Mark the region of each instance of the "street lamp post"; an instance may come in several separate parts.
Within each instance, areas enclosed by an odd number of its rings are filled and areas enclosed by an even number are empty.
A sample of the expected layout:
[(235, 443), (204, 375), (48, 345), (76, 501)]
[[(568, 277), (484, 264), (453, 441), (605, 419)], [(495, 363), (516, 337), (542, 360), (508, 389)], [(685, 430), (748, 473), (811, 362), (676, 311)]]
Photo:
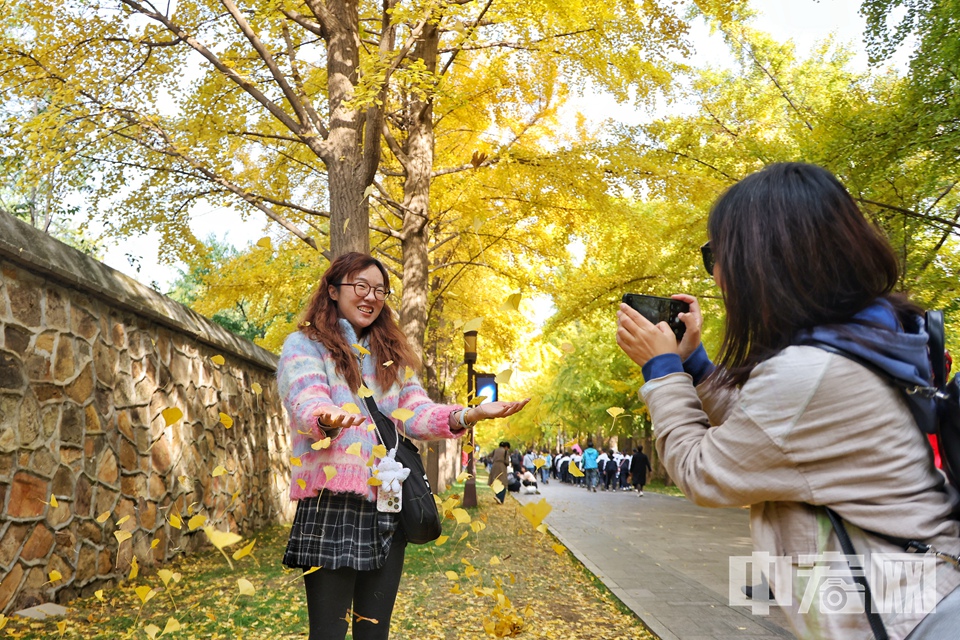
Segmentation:
[[(464, 331), (464, 361), (467, 366), (467, 406), (469, 407), (470, 399), (476, 395), (474, 371), (473, 367), (477, 359), (477, 330)], [(470, 448), (468, 459), (468, 469), (469, 476), (464, 485), (463, 507), (477, 507), (475, 450), (475, 428), (471, 427), (469, 436)]]

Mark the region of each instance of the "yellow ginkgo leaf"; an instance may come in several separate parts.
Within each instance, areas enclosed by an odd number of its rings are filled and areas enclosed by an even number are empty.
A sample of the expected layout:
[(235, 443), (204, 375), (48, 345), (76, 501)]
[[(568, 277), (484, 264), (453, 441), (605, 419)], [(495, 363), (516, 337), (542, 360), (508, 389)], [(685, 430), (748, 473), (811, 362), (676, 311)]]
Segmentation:
[(357, 343), (355, 343), (350, 346), (352, 346), (362, 355), (370, 355), (370, 351), (361, 345)]
[(165, 426), (171, 426), (177, 423), (183, 416), (182, 410), (176, 407), (170, 407), (160, 412), (165, 422)]
[(546, 464), (546, 460), (541, 457), (539, 457), (533, 460), (536, 469), (540, 469), (542, 467)]
[(237, 581), (240, 595), (251, 596), (255, 595), (255, 588), (251, 582), (244, 578), (239, 578)]
[(371, 424), (366, 428), (367, 432), (371, 432), (375, 430), (376, 429), (376, 425), (375, 424)]
[(195, 530), (203, 526), (207, 519), (203, 514), (197, 514), (189, 519), (188, 523), (188, 529), (191, 531)]
[(412, 368), (406, 366), (405, 371), (404, 382), (408, 381), (409, 379), (413, 377), (415, 372), (414, 372)]
[(445, 573), (445, 577), (446, 576), (448, 580), (455, 581), (459, 580), (459, 576), (456, 572), (447, 570)]
[(265, 236), (256, 241), (256, 246), (266, 249), (270, 249), (272, 240), (270, 236)]
[(575, 477), (584, 477), (584, 473), (579, 468), (576, 464), (570, 463), (568, 470), (571, 475)]
[(361, 398), (367, 398), (373, 396), (373, 392), (368, 388), (364, 385), (361, 384), (356, 394)]
[(541, 523), (540, 525), (536, 527), (536, 531), (540, 532), (540, 533), (544, 534), (548, 533), (548, 528), (546, 524), (547, 523)]
[(331, 443), (331, 437), (327, 437), (316, 441), (311, 445), (311, 449), (316, 450), (320, 450), (325, 449), (329, 447)]
[(302, 490), (306, 490), (306, 485), (307, 487), (305, 480), (301, 479), (296, 479), (296, 483), (300, 488)]
[(166, 588), (168, 585), (173, 575), (173, 572), (169, 570), (165, 569), (158, 569), (157, 573)]
[(146, 585), (142, 585), (135, 588), (135, 592), (143, 604), (147, 604), (145, 603), (155, 596), (157, 592), (153, 589)]
[(256, 540), (253, 540), (247, 545), (232, 554), (234, 560), (239, 560), (246, 556), (251, 554), (255, 544), (256, 544)]
[(231, 429), (234, 423), (232, 418), (226, 414), (220, 411), (219, 416), (219, 421), (223, 424), (226, 429)]
[(59, 505), (55, 495), (51, 494), (49, 504), (52, 508), (58, 508)]
[(471, 516), (469, 514), (465, 509), (459, 508), (455, 508), (452, 512), (454, 517), (458, 524), (469, 524), (471, 520)]
[(160, 538), (156, 538), (152, 540), (150, 547), (152, 549), (154, 549), (158, 547), (160, 543)]
[(232, 562), (223, 549), (243, 540), (241, 536), (235, 533), (228, 531), (220, 531), (211, 526), (206, 526), (203, 530), (209, 540), (221, 553), (227, 561), (232, 571), (233, 567)]
[(489, 561), (490, 566), (491, 565), (500, 565), (501, 561), (498, 556), (492, 556)]
[(457, 475), (456, 480), (457, 483), (463, 483), (473, 476), (467, 471), (463, 471)]
[(481, 395), (470, 399), (468, 403), (469, 406), (476, 406), (481, 404), (489, 398), (485, 395)]
[(468, 537), (469, 533), (465, 531), (460, 537), (458, 541), (459, 542), (461, 542)]
[(495, 478), (491, 484), (491, 488), (494, 493), (499, 493), (504, 490), (504, 486), (502, 482), (499, 478)]
[(144, 631), (151, 640), (155, 640), (160, 632), (161, 631), (159, 627), (153, 624), (149, 624), (144, 627)]
[(136, 578), (139, 572), (139, 566), (136, 555), (134, 555), (131, 564), (131, 569), (128, 578), (130, 581)]
[(499, 385), (508, 385), (513, 372), (512, 369), (506, 369), (498, 373), (495, 377), (495, 382)]
[(96, 522), (101, 524), (105, 522), (110, 516), (112, 514), (108, 511), (106, 511), (97, 516), (96, 521)]
[(553, 550), (557, 553), (557, 554), (562, 555), (566, 549), (562, 544), (556, 543), (552, 545)]
[(440, 535), (435, 541), (435, 545), (437, 546), (441, 546), (448, 541), (449, 537), (444, 535)]
[(358, 442), (355, 442), (349, 445), (345, 451), (346, 454), (350, 455), (354, 455), (362, 458), (362, 443)]
[(127, 521), (130, 519), (130, 515), (126, 515), (128, 516), (124, 516), (117, 521), (116, 524), (118, 527), (122, 525)]
[(564, 443), (563, 448), (565, 449), (569, 449), (573, 447), (578, 444), (578, 441), (575, 439)]
[(401, 422), (405, 422), (414, 416), (414, 412), (408, 409), (401, 407), (391, 412), (391, 417), (401, 421)]
[(217, 365), (221, 365), (225, 364), (225, 358), (221, 355), (216, 355), (212, 357), (211, 356), (211, 361)]
[(298, 433), (302, 435), (310, 435), (313, 433), (310, 431), (306, 431), (298, 429), (297, 432)]
[(261, 385), (259, 383), (255, 382), (251, 384), (251, 389), (254, 394), (259, 395), (261, 394), (263, 390)]
[(520, 293), (514, 293), (509, 295), (501, 306), (500, 310), (509, 312), (512, 311), (519, 311), (519, 305), (521, 300), (522, 294)]
[(373, 447), (372, 451), (372, 455), (378, 459), (384, 458), (387, 454), (387, 450), (385, 446), (381, 444), (378, 444)]
[(624, 409), (620, 407), (610, 407), (605, 411), (614, 418), (615, 418), (624, 413)]
[(335, 467), (331, 465), (327, 465), (322, 468), (326, 477), (326, 481), (328, 482), (337, 475), (337, 471)]
[(118, 530), (113, 532), (113, 534), (117, 540), (119, 545), (133, 536), (130, 532), (124, 530)]
[(464, 571), (464, 576), (469, 578), (479, 573), (477, 569), (471, 565), (468, 565)]
[(50, 582), (56, 582), (62, 580), (62, 574), (57, 570), (51, 570), (48, 575)]
[(345, 403), (341, 408), (344, 412), (355, 415), (361, 413), (360, 409), (355, 403), (349, 402), (351, 403)]
[(175, 619), (171, 617), (167, 621), (161, 635), (165, 635), (169, 633), (174, 633), (181, 630), (181, 624)]
[(179, 530), (182, 526), (182, 519), (176, 514), (171, 514), (169, 518), (169, 522), (171, 526)]
[(212, 472), (212, 477), (218, 477), (227, 473), (227, 471), (224, 466), (218, 465)]
[(105, 590), (101, 589), (94, 592), (95, 598), (101, 602), (101, 603), (105, 602), (104, 599), (104, 591)]
[(388, 360), (381, 365), (384, 367), (388, 367), (392, 365), (394, 361), (392, 360)]
[(382, 485), (382, 481), (378, 478), (374, 477), (370, 477), (367, 481), (367, 484), (371, 486), (380, 486)]
[(304, 571), (301, 575), (301, 576), (305, 576), (315, 572), (319, 570), (322, 567), (316, 566), (318, 567), (312, 567), (306, 571)]
[(302, 466), (302, 462), (300, 457), (290, 457), (290, 465), (298, 467)]
[(476, 317), (464, 323), (462, 330), (465, 333), (471, 331), (478, 331), (481, 327), (483, 319), (482, 317)]
[[(460, 594), (464, 593), (460, 588), (459, 582), (455, 582), (452, 586), (449, 592), (449, 593), (454, 594)], [(491, 633), (491, 635), (495, 635), (495, 633)]]

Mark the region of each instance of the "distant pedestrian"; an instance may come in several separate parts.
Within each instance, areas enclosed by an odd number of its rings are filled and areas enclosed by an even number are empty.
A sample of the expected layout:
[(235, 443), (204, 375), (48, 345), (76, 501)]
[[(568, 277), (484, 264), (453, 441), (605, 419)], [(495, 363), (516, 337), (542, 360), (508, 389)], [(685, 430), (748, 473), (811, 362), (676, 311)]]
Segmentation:
[(492, 461), (491, 470), (488, 479), (488, 485), (493, 485), (495, 480), (499, 480), (502, 486), (501, 490), (494, 494), (499, 504), (503, 504), (505, 498), (507, 483), (507, 464), (509, 457), (510, 442), (502, 441), (492, 455)]
[(634, 451), (631, 463), (630, 470), (632, 478), (633, 486), (640, 496), (643, 496), (643, 488), (646, 483), (646, 477), (647, 471), (653, 471), (650, 466), (649, 459), (643, 452), (643, 446), (638, 446)]
[(608, 453), (604, 468), (604, 491), (616, 490), (617, 484), (617, 476), (619, 471), (618, 464), (614, 456), (612, 448)]
[(522, 495), (527, 494), (539, 494), (540, 492), (538, 487), (538, 483), (535, 476), (530, 469), (525, 469), (520, 475), (520, 492)]
[(629, 490), (629, 481), (628, 479), (630, 470), (630, 466), (632, 459), (632, 455), (623, 455), (620, 461), (619, 468), (619, 485), (621, 490)]
[(598, 462), (599, 453), (594, 447), (592, 441), (588, 441), (587, 448), (584, 452), (582, 457), (583, 465), (583, 471), (585, 476), (587, 489), (596, 492), (599, 479)]
[(548, 484), (550, 475), (552, 470), (553, 458), (550, 452), (545, 452), (542, 456), (544, 461), (544, 465), (540, 468), (542, 479), (543, 484)]
[(530, 471), (534, 471), (535, 467), (534, 461), (536, 457), (532, 450), (532, 448), (528, 447), (522, 459), (522, 465), (525, 469)]

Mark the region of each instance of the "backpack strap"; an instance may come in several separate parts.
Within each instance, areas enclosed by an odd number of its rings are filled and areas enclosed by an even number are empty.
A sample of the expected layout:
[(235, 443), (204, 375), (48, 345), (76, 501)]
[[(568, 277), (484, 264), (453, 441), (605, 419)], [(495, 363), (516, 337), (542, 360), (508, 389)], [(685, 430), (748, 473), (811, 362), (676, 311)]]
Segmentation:
[(929, 358), (931, 362), (934, 385), (937, 389), (943, 389), (947, 381), (944, 318), (942, 310), (932, 310), (926, 312), (925, 316), (928, 339)]
[[(863, 589), (865, 612), (871, 629), (876, 640), (888, 640), (888, 636), (881, 617), (873, 608), (872, 592), (866, 579), (864, 568), (850, 566), (853, 580)], [(847, 557), (847, 561), (856, 556), (856, 553), (842, 519), (832, 509), (825, 507), (826, 513), (838, 537), (843, 552)]]

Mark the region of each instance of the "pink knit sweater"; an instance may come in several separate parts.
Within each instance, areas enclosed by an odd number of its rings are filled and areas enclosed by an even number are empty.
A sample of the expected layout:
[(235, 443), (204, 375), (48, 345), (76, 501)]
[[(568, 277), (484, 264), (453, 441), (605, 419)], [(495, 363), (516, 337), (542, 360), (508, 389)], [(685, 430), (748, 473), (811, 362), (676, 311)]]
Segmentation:
[[(355, 493), (375, 502), (376, 488), (368, 485), (373, 470), (367, 463), (379, 438), (364, 402), (337, 372), (335, 362), (325, 346), (312, 340), (301, 332), (294, 332), (285, 339), (277, 372), (279, 390), (290, 419), (293, 457), (299, 459), (300, 465), (292, 465), (291, 500), (297, 500), (318, 495), (323, 490), (339, 493)], [(372, 391), (380, 411), (389, 418), (397, 408), (406, 408), (415, 414), (402, 424), (395, 419), (398, 429), (415, 439), (430, 440), (460, 437), (465, 431), (451, 432), (449, 424), (450, 413), (463, 407), (456, 405), (437, 405), (430, 400), (415, 376), (384, 391), (376, 385), (375, 367), (382, 366), (369, 355), (362, 358), (361, 371), (364, 385)], [(323, 436), (312, 413), (325, 406), (341, 407), (348, 403), (356, 405), (367, 419), (362, 426), (341, 430), (327, 449), (313, 450), (310, 446)], [(348, 344), (359, 343), (352, 326), (342, 318), (338, 323)], [(360, 456), (346, 452), (353, 443), (360, 443)], [(328, 479), (324, 467), (332, 466), (336, 473)]]

